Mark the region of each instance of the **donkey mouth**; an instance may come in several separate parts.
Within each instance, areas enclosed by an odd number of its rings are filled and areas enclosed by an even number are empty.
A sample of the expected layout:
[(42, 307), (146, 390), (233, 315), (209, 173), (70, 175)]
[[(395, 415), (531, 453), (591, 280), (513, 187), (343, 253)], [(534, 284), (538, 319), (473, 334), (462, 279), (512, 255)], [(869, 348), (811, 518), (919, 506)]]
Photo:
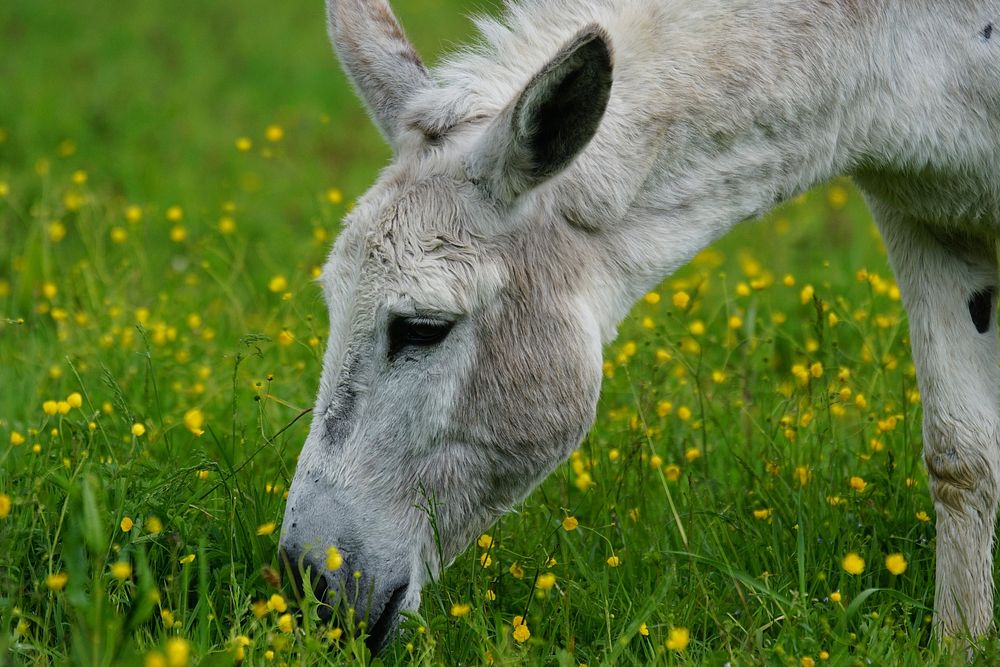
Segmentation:
[(398, 623), (401, 609), (403, 605), (409, 585), (405, 584), (398, 587), (392, 592), (378, 617), (371, 626), (366, 643), (373, 656), (378, 654), (390, 640)]

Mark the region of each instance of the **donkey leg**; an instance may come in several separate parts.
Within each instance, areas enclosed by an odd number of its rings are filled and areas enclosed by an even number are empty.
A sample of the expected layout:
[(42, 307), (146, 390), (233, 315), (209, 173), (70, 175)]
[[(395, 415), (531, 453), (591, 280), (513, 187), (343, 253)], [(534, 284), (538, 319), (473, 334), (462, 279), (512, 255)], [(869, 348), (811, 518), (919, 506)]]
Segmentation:
[(922, 397), (924, 457), (937, 518), (935, 627), (940, 636), (978, 637), (989, 631), (993, 616), (993, 586), (992, 549), (1000, 483), (1000, 373), (997, 366), (998, 344), (995, 316), (998, 278), (994, 240), (990, 237), (962, 235), (936, 230), (920, 222), (874, 204), (874, 209), (909, 316), (910, 339)]

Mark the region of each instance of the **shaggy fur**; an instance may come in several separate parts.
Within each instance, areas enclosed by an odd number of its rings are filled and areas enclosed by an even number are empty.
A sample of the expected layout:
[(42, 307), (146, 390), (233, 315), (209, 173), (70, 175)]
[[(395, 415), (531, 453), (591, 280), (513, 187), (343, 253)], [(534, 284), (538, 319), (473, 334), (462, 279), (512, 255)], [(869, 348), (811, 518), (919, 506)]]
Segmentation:
[[(526, 494), (576, 447), (591, 425), (600, 385), (601, 351), (636, 298), (733, 226), (837, 174), (853, 174), (872, 204), (909, 313), (912, 345), (924, 406), (925, 456), (938, 518), (936, 624), (947, 635), (986, 633), (992, 622), (992, 541), (1000, 485), (995, 240), (1000, 223), (1000, 38), (985, 28), (1000, 16), (1000, 0), (775, 0), (525, 0), (510, 4), (501, 19), (478, 19), (482, 40), (428, 73), (383, 0), (327, 0), (330, 32), (345, 68), (395, 151), (395, 159), (352, 213), (335, 245), (322, 280), (330, 310), (331, 331), (312, 429), (299, 461), (286, 512), (282, 543), (289, 560), (312, 567), (334, 605), (340, 595), (369, 612), (375, 649), (389, 637), (400, 609), (418, 606), (420, 585), (462, 550), (473, 536)], [(389, 322), (442, 321), (453, 327), (442, 342), (387, 355)], [(344, 552), (350, 566), (327, 573), (322, 552), (334, 544)]]

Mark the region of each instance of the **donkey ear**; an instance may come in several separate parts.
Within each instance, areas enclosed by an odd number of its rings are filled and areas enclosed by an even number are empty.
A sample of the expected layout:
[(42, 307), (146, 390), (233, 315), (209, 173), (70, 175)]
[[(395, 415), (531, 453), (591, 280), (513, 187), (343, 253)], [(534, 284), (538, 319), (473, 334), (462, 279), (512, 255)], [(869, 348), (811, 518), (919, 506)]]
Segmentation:
[(613, 68), (611, 49), (605, 32), (598, 25), (591, 25), (578, 32), (540, 72), (536, 74), (516, 99), (497, 116), (473, 150), (469, 163), (472, 178), (481, 182), (499, 199), (509, 201), (554, 176), (568, 166), (593, 138), (604, 115), (610, 96)]
[(394, 148), (399, 131), (399, 116), (414, 93), (431, 86), (431, 81), (426, 68), (393, 14), (386, 0), (327, 0), (328, 33), (343, 66), (380, 129)]

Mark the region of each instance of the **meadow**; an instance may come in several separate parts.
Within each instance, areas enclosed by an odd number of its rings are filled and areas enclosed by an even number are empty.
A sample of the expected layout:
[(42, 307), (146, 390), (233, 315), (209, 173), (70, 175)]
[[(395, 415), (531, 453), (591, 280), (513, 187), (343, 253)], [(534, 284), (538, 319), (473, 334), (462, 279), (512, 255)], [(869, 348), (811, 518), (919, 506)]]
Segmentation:
[[(308, 425), (328, 326), (316, 278), (342, 217), (390, 156), (329, 53), (320, 2), (244, 2), (51, 3), (11, 0), (0, 4), (0, 475), (0, 665), (146, 665), (496, 664), (501, 665), (863, 665), (950, 664), (953, 659), (932, 640), (934, 513), (920, 456), (920, 404), (899, 295), (863, 201), (846, 179), (805, 194), (761, 220), (747, 223), (639, 302), (606, 352), (605, 383), (596, 426), (577, 452), (512, 514), (499, 521), (424, 593), (423, 605), (384, 654), (373, 660), (351, 624), (320, 625), (313, 599), (297, 602), (280, 570), (277, 549), (285, 496)], [(448, 0), (397, 1), (397, 10), (418, 47), (431, 60), (472, 33), (466, 12), (497, 8)], [(991, 638), (976, 645), (975, 663), (998, 664), (1000, 644)]]

